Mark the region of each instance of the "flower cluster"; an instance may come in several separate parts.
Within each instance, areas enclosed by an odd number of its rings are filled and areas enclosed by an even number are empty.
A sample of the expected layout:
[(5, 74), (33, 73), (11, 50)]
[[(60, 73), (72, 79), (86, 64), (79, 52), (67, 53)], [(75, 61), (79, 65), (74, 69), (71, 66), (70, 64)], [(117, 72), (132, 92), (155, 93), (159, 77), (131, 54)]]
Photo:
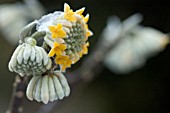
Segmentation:
[[(28, 99), (32, 100), (34, 99), (40, 102), (47, 103), (50, 101), (61, 99), (68, 96), (70, 92), (70, 89), (68, 85), (67, 81), (62, 73), (65, 72), (66, 68), (71, 67), (71, 65), (77, 62), (83, 55), (88, 53), (88, 48), (89, 44), (88, 41), (88, 37), (92, 35), (92, 32), (88, 28), (87, 23), (89, 19), (89, 14), (83, 17), (83, 13), (86, 8), (82, 8), (76, 11), (71, 10), (69, 5), (65, 3), (64, 6), (64, 12), (58, 11), (44, 16), (40, 19), (32, 22), (26, 26), (21, 30), (20, 35), (19, 45), (14, 52), (12, 56), (8, 66), (10, 71), (18, 73), (22, 76), (28, 75), (33, 75), (33, 76), (28, 85), (26, 94), (27, 94)], [(35, 32), (32, 28), (36, 28)]]
[(92, 33), (88, 28), (88, 27), (87, 23), (89, 19), (89, 15), (88, 13), (85, 17), (81, 14), (84, 12), (85, 8), (82, 8), (74, 12), (71, 10), (69, 5), (65, 3), (64, 6), (64, 12), (54, 20), (52, 25), (48, 26), (50, 33), (46, 38), (47, 45), (48, 44), (50, 39), (53, 43), (52, 48), (48, 55), (51, 57), (55, 57), (55, 63), (59, 65), (60, 65), (62, 71), (65, 71), (66, 68), (71, 66), (71, 64), (73, 64), (79, 60), (82, 56), (83, 55), (88, 53), (88, 49), (87, 48), (89, 45), (88, 41), (87, 43), (88, 37), (92, 35)]

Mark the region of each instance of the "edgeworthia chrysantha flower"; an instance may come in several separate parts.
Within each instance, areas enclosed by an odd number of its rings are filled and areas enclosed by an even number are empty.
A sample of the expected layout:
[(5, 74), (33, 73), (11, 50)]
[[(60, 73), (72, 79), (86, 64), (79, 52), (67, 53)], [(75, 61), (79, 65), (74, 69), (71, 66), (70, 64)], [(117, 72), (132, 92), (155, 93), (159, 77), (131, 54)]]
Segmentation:
[(87, 23), (89, 19), (89, 15), (88, 13), (85, 17), (81, 14), (83, 13), (85, 9), (84, 8), (80, 9), (75, 12), (74, 12), (71, 10), (69, 5), (65, 3), (64, 6), (64, 12), (55, 12), (52, 14), (50, 14), (41, 18), (37, 27), (37, 29), (39, 32), (46, 31), (47, 33), (44, 39), (46, 44), (50, 46), (52, 48), (49, 53), (49, 56), (55, 58), (55, 63), (61, 66), (61, 71), (63, 71), (64, 72), (66, 68), (70, 67), (73, 64), (78, 61), (83, 54), (87, 54), (87, 49), (83, 49), (88, 47), (86, 46), (89, 45), (87, 41), (89, 36), (90, 36), (93, 34), (88, 28), (88, 27)]
[(46, 104), (50, 101), (58, 100), (68, 96), (70, 92), (70, 88), (69, 87), (66, 79), (62, 73), (66, 71), (66, 68), (71, 67), (71, 65), (77, 62), (83, 55), (88, 53), (88, 45), (89, 47), (88, 37), (94, 34), (89, 30), (87, 23), (89, 19), (89, 14), (83, 17), (83, 13), (86, 8), (82, 8), (74, 12), (69, 5), (65, 3), (63, 12), (59, 11), (43, 16), (41, 19), (33, 21), (22, 29), (19, 36), (19, 45), (14, 52), (12, 56), (8, 66), (10, 71), (18, 73), (22, 76), (28, 75), (33, 75), (33, 76), (28, 85), (27, 91), (26, 93), (29, 100), (37, 100), (38, 102), (42, 102)]

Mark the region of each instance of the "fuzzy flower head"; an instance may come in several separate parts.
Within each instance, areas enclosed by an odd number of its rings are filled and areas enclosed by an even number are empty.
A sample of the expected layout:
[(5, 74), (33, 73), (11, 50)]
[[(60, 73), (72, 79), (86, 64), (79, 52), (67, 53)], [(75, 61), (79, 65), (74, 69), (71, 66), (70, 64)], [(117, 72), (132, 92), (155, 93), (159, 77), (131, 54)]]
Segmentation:
[(92, 31), (89, 30), (87, 22), (88, 22), (89, 18), (89, 14), (88, 13), (85, 17), (83, 14), (85, 8), (82, 8), (73, 12), (73, 11), (68, 4), (65, 3), (64, 6), (64, 12), (57, 13), (56, 15), (57, 15), (55, 19), (53, 20), (52, 25), (50, 25), (48, 26), (49, 30), (49, 34), (45, 41), (46, 41), (46, 43), (50, 45), (51, 49), (49, 53), (50, 58), (51, 57), (54, 57), (57, 65), (60, 65), (62, 71), (65, 71), (66, 68), (69, 67), (80, 59), (83, 55), (88, 53), (88, 48), (87, 48), (89, 45), (87, 41), (88, 41), (88, 37), (92, 36), (93, 35)]

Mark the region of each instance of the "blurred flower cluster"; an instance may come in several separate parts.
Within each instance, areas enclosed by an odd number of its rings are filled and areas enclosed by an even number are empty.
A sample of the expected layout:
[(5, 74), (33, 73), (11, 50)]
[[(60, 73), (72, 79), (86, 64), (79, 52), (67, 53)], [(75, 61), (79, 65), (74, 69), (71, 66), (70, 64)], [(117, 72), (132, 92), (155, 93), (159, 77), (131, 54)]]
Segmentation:
[(18, 35), (21, 29), (25, 26), (31, 21), (39, 18), (46, 13), (44, 6), (37, 0), (24, 0), (23, 2), (19, 2), (12, 4), (4, 4), (0, 5), (0, 29), (3, 36), (4, 34), (5, 39), (11, 44), (16, 45), (18, 44)]
[(104, 62), (107, 67), (112, 71), (119, 74), (126, 74), (134, 70), (139, 68), (144, 65), (147, 59), (155, 55), (161, 51), (165, 48), (168, 43), (169, 45), (170, 40), (168, 35), (150, 27), (145, 27), (139, 24), (142, 20), (142, 16), (139, 14), (135, 14), (130, 17), (122, 22), (121, 23), (119, 18), (115, 16), (109, 18), (107, 25), (103, 32), (102, 37), (102, 41), (109, 44), (109, 43), (113, 43), (115, 41), (117, 42), (110, 50), (105, 57)]

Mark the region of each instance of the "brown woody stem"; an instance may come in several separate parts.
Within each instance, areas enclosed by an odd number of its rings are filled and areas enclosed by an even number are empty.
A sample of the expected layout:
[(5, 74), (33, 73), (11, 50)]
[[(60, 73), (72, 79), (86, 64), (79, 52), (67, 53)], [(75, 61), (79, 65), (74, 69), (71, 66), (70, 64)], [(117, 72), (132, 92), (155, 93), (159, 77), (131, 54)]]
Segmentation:
[(13, 85), (13, 92), (9, 106), (8, 111), (7, 109), (6, 113), (22, 113), (23, 109), (22, 104), (25, 93), (27, 82), (27, 77), (22, 77), (18, 75), (15, 77), (15, 81)]

